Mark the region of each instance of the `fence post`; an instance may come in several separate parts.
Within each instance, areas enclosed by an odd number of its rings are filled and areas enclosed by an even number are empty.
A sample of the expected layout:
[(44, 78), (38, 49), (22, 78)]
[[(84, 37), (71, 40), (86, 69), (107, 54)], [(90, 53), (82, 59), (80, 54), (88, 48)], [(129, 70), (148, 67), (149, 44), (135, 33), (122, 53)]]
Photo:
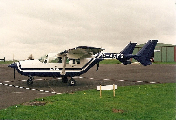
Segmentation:
[(115, 98), (115, 84), (113, 84), (113, 95)]
[(101, 85), (100, 83), (100, 97), (102, 97)]

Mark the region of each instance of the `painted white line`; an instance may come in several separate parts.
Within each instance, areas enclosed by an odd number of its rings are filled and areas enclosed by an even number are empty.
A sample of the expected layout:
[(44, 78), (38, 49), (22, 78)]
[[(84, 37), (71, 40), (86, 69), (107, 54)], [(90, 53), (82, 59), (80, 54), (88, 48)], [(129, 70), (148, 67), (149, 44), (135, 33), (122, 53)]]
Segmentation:
[(121, 81), (125, 81), (123, 80), (118, 80)]
[(47, 93), (36, 93), (39, 94), (49, 94)]
[(33, 90), (37, 90), (35, 89), (30, 89)]
[(91, 79), (95, 79), (93, 78), (88, 78)]
[(0, 83), (2, 85), (4, 83)]
[(22, 88), (24, 87), (20, 87), (18, 88)]
[(45, 90), (38, 90), (43, 92)]
[(142, 81), (136, 81), (139, 82), (144, 82)]
[(44, 79), (34, 79), (40, 81)]
[(9, 84), (3, 84), (7, 86)]
[(84, 77), (80, 77), (78, 78), (82, 78)]
[(13, 93), (20, 94), (25, 92), (11, 92)]
[(54, 94), (57, 92), (50, 92)]
[(15, 86), (17, 88), (20, 86)]
[(76, 76), (74, 77), (71, 78), (80, 78)]
[(58, 79), (62, 79), (61, 76), (60, 78), (56, 78)]
[(20, 80), (24, 82), (28, 80)]
[(11, 87), (14, 85), (9, 85)]
[(26, 88), (28, 90), (31, 88)]
[(44, 91), (48, 93), (50, 91)]
[(111, 79), (109, 79), (102, 79), (106, 81), (109, 80)]
[(11, 82), (9, 81), (3, 81), (6, 82)]
[(157, 83), (155, 82), (149, 82), (153, 84), (153, 83)]
[(63, 94), (61, 93), (56, 93), (59, 94)]

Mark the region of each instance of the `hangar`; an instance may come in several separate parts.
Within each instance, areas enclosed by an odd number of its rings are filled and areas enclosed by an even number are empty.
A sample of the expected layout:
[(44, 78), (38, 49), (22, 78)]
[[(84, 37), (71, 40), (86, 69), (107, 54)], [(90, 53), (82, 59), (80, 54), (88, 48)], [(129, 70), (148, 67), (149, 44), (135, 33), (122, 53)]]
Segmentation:
[[(159, 43), (158, 43), (155, 48), (155, 50), (156, 50), (158, 51), (154, 52), (154, 61), (157, 62), (176, 62), (176, 45), (169, 44)], [(139, 44), (141, 45), (136, 45), (135, 50), (134, 48), (133, 54), (135, 54), (142, 48), (144, 44)], [(136, 60), (132, 59), (133, 62), (136, 62), (134, 61)]]

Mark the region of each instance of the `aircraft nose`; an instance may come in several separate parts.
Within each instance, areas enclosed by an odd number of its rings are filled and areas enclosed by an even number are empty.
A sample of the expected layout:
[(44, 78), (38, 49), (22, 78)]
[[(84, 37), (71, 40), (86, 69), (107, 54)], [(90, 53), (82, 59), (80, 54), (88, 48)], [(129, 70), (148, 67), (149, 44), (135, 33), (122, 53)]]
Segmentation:
[(11, 64), (7, 67), (16, 68), (17, 66), (17, 64), (15, 63)]

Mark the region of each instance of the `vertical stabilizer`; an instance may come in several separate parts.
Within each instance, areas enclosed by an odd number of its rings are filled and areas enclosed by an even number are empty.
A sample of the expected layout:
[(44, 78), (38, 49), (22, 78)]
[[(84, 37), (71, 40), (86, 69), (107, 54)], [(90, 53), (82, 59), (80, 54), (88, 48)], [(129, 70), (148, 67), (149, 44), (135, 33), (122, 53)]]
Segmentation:
[(137, 43), (131, 43), (131, 42), (119, 53), (124, 54), (132, 54), (135, 47)]
[(151, 63), (151, 61), (150, 60), (153, 53), (156, 45), (158, 41), (159, 40), (149, 40), (141, 49), (136, 55), (136, 57), (134, 57), (135, 59), (143, 65), (146, 66), (146, 65), (150, 65)]

